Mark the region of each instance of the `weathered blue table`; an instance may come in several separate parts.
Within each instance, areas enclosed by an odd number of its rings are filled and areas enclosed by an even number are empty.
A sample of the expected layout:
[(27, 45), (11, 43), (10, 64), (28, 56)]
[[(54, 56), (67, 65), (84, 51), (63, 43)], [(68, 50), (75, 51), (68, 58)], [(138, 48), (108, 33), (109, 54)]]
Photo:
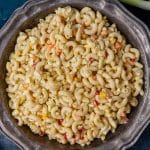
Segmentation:
[[(0, 0), (0, 29), (2, 26), (7, 20), (13, 11), (18, 7), (23, 4), (26, 0)], [(150, 124), (143, 133), (138, 141), (134, 146), (129, 149), (131, 150), (150, 150)], [(139, 18), (145, 22), (149, 27), (150, 29), (150, 12), (128, 6), (126, 6), (127, 8), (128, 9)], [(6, 137), (0, 133), (0, 150), (19, 150), (19, 148), (14, 144)]]

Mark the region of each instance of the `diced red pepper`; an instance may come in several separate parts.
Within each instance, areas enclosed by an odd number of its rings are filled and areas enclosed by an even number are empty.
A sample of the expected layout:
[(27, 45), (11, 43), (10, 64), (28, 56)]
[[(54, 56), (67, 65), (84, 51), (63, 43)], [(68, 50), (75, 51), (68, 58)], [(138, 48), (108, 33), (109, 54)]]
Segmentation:
[(128, 123), (129, 119), (127, 117), (123, 117), (123, 122), (124, 124)]
[(79, 128), (78, 131), (80, 134), (83, 132), (84, 128)]
[(125, 113), (123, 111), (120, 115), (121, 118), (124, 124), (128, 123), (129, 119), (127, 118)]
[(100, 103), (96, 100), (93, 101), (94, 106), (98, 106), (99, 104)]
[(82, 128), (79, 128), (78, 131), (80, 135), (79, 138), (81, 140), (85, 139), (84, 138), (83, 134), (82, 134), (84, 130), (83, 126)]
[(73, 135), (72, 138), (76, 138), (76, 135)]
[(134, 58), (135, 59), (130, 59), (131, 62), (135, 62), (136, 59)]
[(65, 132), (64, 137), (64, 139), (67, 140), (67, 134)]
[(95, 95), (99, 95), (100, 92), (97, 88), (95, 94)]
[(59, 125), (62, 125), (63, 121), (63, 119), (60, 119), (57, 121)]
[(91, 91), (90, 87), (89, 89), (88, 87), (88, 93), (92, 92)]
[(133, 65), (135, 63), (136, 59), (135, 58), (133, 59), (129, 58), (131, 59), (126, 59), (126, 63), (131, 64), (129, 65)]
[(105, 52), (105, 58), (109, 57), (108, 56), (108, 54), (106, 50)]
[(60, 16), (61, 20), (61, 23), (64, 24), (65, 22), (65, 18), (62, 16)]
[(113, 96), (109, 95), (108, 94), (107, 99), (111, 99), (112, 97)]
[(39, 135), (42, 136), (46, 135), (45, 134), (45, 132), (44, 131), (40, 131)]
[(96, 62), (96, 59), (91, 57), (89, 58), (90, 64), (94, 62), (95, 60)]
[(84, 136), (80, 135), (80, 140), (84, 140)]
[(32, 64), (32, 66), (35, 70), (36, 64), (36, 63)]

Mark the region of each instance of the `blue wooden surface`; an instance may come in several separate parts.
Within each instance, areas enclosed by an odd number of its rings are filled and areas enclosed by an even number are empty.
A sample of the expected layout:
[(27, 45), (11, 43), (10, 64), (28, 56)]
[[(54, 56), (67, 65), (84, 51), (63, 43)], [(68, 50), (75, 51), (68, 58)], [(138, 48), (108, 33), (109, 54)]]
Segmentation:
[[(0, 28), (1, 28), (10, 16), (15, 9), (23, 4), (26, 0), (0, 0)], [(143, 133), (137, 143), (132, 147), (128, 150), (150, 150), (150, 124)], [(134, 14), (146, 23), (149, 27), (150, 29), (150, 12), (138, 9), (139, 8), (134, 8), (126, 5), (127, 9), (128, 9)], [(0, 150), (19, 150), (16, 145), (9, 140), (8, 139), (8, 138), (4, 136), (4, 135), (0, 133)]]

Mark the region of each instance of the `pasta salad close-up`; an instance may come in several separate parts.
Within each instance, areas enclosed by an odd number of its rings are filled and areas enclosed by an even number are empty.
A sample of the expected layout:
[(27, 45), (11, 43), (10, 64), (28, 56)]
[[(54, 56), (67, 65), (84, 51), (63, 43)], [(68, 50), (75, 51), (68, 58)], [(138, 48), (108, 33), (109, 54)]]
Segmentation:
[(43, 136), (47, 135), (50, 140), (54, 139), (63, 144), (69, 143), (73, 144), (77, 143), (83, 146), (87, 145), (96, 138), (104, 140), (109, 132), (114, 133), (119, 124), (125, 124), (129, 122), (128, 116), (132, 108), (138, 105), (137, 95), (144, 95), (143, 88), (143, 65), (139, 62), (140, 56), (140, 51), (131, 45), (117, 28), (116, 24), (109, 22), (106, 16), (102, 15), (100, 11), (95, 11), (88, 7), (85, 7), (80, 10), (73, 8), (69, 6), (57, 8), (54, 13), (50, 13), (45, 19), (40, 19), (38, 25), (31, 29), (27, 29), (19, 33), (14, 50), (11, 54), (9, 60), (6, 65), (7, 72), (6, 81), (8, 85), (7, 90), (9, 98), (9, 107), (11, 108), (13, 117), (18, 120), (18, 126), (26, 125), (36, 134)]

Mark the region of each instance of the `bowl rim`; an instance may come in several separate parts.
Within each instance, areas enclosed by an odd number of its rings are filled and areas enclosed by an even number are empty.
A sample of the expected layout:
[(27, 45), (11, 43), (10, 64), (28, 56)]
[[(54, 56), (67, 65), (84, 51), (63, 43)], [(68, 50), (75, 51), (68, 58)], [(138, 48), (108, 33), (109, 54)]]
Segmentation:
[[(17, 18), (22, 14), (28, 11), (29, 8), (41, 2), (41, 0), (31, 0), (27, 1), (20, 7), (15, 10), (3, 26), (0, 30), (0, 41), (7, 33), (7, 31), (15, 20)], [(121, 8), (123, 12), (124, 13), (131, 19), (133, 19), (136, 23), (140, 25), (144, 31), (146, 35), (147, 40), (150, 44), (150, 32), (147, 26), (141, 20), (136, 17), (123, 6), (119, 1), (115, 0), (114, 1), (108, 0), (103, 0), (101, 1), (106, 1), (110, 3), (111, 3), (117, 7)], [(134, 138), (135, 139), (130, 139), (128, 143), (120, 143), (122, 144), (119, 149), (120, 150), (124, 150), (132, 146), (138, 139), (144, 130), (148, 125), (150, 122), (150, 115), (147, 115), (147, 117), (145, 117), (143, 122), (142, 122), (140, 126), (141, 126), (139, 131)], [(14, 136), (8, 131), (7, 130), (3, 124), (1, 117), (0, 115), (0, 131), (5, 135), (20, 148), (23, 149), (28, 149), (27, 146), (28, 145), (24, 143), (19, 139), (18, 139)], [(149, 65), (150, 63), (150, 56), (147, 56), (149, 61)], [(49, 1), (47, 0), (43, 0), (42, 3)], [(149, 73), (150, 71), (150, 65), (149, 67)], [(1, 56), (1, 52), (2, 53), (0, 49), (0, 54)], [(150, 50), (150, 45), (148, 45), (149, 47)], [(99, 1), (100, 3), (100, 0), (96, 0)], [(150, 95), (150, 94), (148, 95), (149, 97)], [(68, 2), (67, 0), (65, 1)], [(150, 92), (150, 89), (149, 90)]]

